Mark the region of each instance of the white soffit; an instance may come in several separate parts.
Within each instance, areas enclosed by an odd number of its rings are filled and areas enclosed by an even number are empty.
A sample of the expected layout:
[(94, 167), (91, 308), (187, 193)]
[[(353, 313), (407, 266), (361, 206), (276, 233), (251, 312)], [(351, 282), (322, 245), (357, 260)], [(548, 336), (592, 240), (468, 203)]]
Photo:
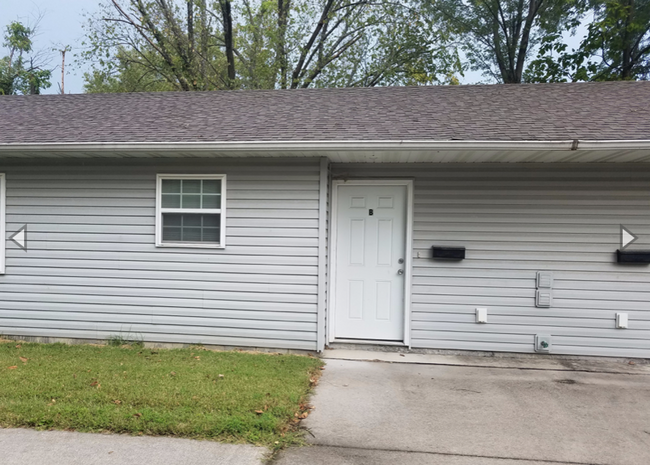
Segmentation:
[(200, 142), (166, 143), (162, 142), (118, 143), (63, 143), (29, 144), (0, 144), (0, 159), (37, 158), (163, 158), (268, 157), (326, 157), (336, 163), (561, 163), (575, 163), (650, 162), (650, 140), (616, 141), (589, 141), (567, 140), (563, 141), (319, 141), (307, 142), (285, 141), (259, 142)]

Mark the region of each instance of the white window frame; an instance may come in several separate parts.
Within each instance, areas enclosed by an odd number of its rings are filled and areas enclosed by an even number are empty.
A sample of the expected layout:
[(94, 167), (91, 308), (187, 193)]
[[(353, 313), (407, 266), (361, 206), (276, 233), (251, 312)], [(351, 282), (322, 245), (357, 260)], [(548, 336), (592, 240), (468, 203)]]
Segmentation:
[[(226, 175), (204, 174), (158, 174), (156, 185), (156, 198), (155, 243), (156, 247), (197, 248), (206, 248), (221, 249), (225, 248), (226, 242)], [(177, 208), (162, 208), (162, 181), (167, 179), (174, 180), (221, 180), (221, 208), (217, 209), (199, 209)], [(163, 242), (162, 237), (162, 213), (177, 213), (220, 214), (220, 240), (218, 244), (197, 242)]]
[(0, 274), (5, 274), (5, 263), (6, 259), (5, 255), (6, 249), (6, 176), (4, 173), (0, 173)]

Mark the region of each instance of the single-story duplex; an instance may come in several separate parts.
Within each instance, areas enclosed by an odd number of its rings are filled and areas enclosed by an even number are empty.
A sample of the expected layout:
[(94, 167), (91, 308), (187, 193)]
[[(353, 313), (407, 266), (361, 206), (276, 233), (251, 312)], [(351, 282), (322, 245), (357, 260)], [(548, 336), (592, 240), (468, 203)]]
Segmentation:
[(650, 358), (650, 92), (650, 82), (599, 83), (76, 95), (1, 96), (0, 110), (0, 335), (29, 337), (103, 339), (119, 335), (157, 342), (320, 351), (333, 342), (403, 346), (416, 349), (444, 349)]

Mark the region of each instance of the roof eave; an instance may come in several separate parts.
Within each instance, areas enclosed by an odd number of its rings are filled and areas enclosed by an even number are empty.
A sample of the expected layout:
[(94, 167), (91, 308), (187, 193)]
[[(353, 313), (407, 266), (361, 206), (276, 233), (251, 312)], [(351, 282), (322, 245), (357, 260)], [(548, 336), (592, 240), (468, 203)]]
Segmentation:
[(239, 141), (235, 142), (225, 141), (203, 142), (63, 142), (41, 143), (0, 143), (0, 152), (16, 151), (83, 152), (109, 152), (113, 151), (148, 152), (190, 151), (194, 152), (217, 151), (237, 152), (292, 151), (356, 151), (399, 150), (496, 150), (508, 151), (547, 150), (553, 151), (580, 150), (650, 150), (650, 140), (570, 140), (548, 141), (483, 141), (449, 140), (438, 141), (418, 140), (387, 141), (381, 140), (353, 141)]

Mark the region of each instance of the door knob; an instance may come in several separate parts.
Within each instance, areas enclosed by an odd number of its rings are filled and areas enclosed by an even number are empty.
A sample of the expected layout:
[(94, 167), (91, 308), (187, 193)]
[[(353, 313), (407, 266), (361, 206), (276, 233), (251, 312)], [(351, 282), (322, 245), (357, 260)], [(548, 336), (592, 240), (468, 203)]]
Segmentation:
[(402, 275), (404, 274), (404, 270), (403, 269), (399, 269), (397, 272), (398, 275)]

